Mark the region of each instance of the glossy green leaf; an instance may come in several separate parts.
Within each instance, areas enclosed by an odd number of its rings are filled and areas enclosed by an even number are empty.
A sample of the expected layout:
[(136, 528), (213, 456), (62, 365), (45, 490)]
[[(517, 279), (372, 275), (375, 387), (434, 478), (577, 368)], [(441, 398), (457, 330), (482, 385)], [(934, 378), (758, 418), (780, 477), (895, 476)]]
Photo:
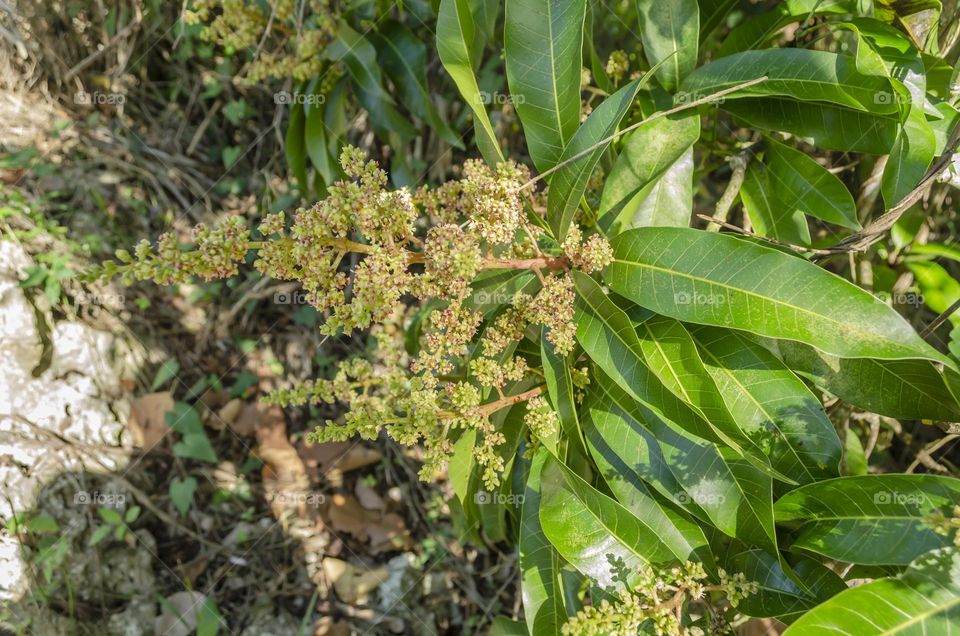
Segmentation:
[(765, 155), (763, 161), (776, 205), (792, 212), (797, 212), (854, 230), (860, 229), (853, 197), (838, 177), (834, 175), (806, 154), (767, 137)]
[(324, 110), (317, 104), (308, 103), (303, 106), (305, 113), (305, 125), (304, 130), (306, 151), (314, 168), (322, 179), (324, 184), (329, 184), (333, 182), (337, 173), (337, 167), (329, 152), (326, 125), (324, 119)]
[(897, 106), (877, 97), (889, 93), (889, 84), (885, 78), (860, 74), (853, 57), (819, 50), (788, 48), (744, 52), (724, 57), (698, 68), (683, 81), (678, 99), (689, 100), (705, 97), (724, 89), (764, 76), (767, 80), (727, 96), (725, 100), (753, 96), (781, 96), (803, 101), (827, 102), (852, 109), (874, 113), (896, 113)]
[(951, 544), (952, 538), (937, 534), (926, 521), (936, 511), (950, 512), (960, 499), (960, 479), (931, 475), (884, 474), (836, 478), (803, 486), (787, 494), (775, 503), (776, 522), (795, 528), (796, 536), (791, 548), (817, 553), (836, 560), (871, 565), (905, 565), (925, 552)]
[(767, 350), (736, 331), (701, 326), (692, 328), (690, 333), (700, 348), (704, 365), (713, 378), (730, 412), (751, 439), (765, 451), (775, 469), (801, 483), (837, 476), (842, 451), (840, 441), (818, 398), (779, 360)]
[(826, 14), (854, 14), (859, 12), (858, 0), (786, 0), (771, 7), (768, 12), (757, 15), (751, 15), (750, 19), (744, 20), (734, 28), (724, 37), (718, 52), (718, 57), (728, 56), (738, 52), (756, 48), (764, 48), (780, 35), (782, 28), (792, 23), (802, 22)]
[(947, 548), (927, 553), (919, 557), (899, 576), (875, 581), (846, 590), (810, 611), (790, 626), (783, 636), (813, 636), (836, 635), (846, 636), (943, 635), (954, 633), (960, 628), (960, 549)]
[(819, 148), (844, 152), (860, 152), (880, 155), (889, 153), (897, 136), (899, 127), (899, 115), (895, 113), (883, 114), (867, 113), (831, 104), (807, 103), (785, 98), (751, 98), (726, 101), (720, 106), (751, 127), (766, 131), (777, 131), (788, 132), (800, 137), (809, 139)]
[(521, 593), (527, 627), (531, 636), (552, 636), (558, 633), (568, 617), (562, 589), (561, 570), (562, 561), (559, 554), (544, 534), (540, 520), (541, 484), (541, 473), (549, 454), (545, 449), (540, 449), (532, 462), (524, 491), (521, 511), (518, 547), (521, 576)]
[[(637, 219), (636, 208), (652, 195), (650, 191), (657, 188), (657, 180), (668, 171), (686, 174), (692, 167), (692, 157), (688, 157), (690, 148), (700, 136), (700, 117), (694, 112), (655, 120), (640, 127), (626, 136), (616, 162), (605, 180), (598, 215), (610, 225), (623, 213), (624, 221), (616, 224), (617, 231), (643, 225), (688, 225), (692, 192), (692, 173), (687, 191), (691, 192), (690, 196), (679, 195), (676, 204), (653, 208), (653, 213)], [(677, 209), (686, 210), (685, 215), (675, 213)], [(674, 181), (678, 175), (674, 175), (670, 180)]]
[(296, 105), (290, 112), (290, 119), (285, 137), (285, 151), (286, 161), (292, 175), (296, 178), (300, 191), (304, 196), (309, 192), (306, 167), (307, 163), (307, 157), (305, 139), (305, 119), (303, 109)]
[(807, 221), (802, 211), (793, 206), (786, 205), (779, 196), (785, 193), (773, 175), (773, 170), (765, 162), (753, 161), (748, 168), (740, 192), (744, 208), (756, 232), (760, 235), (796, 245), (806, 245), (810, 243), (810, 235)]
[(400, 135), (402, 139), (410, 139), (417, 133), (408, 120), (397, 111), (394, 100), (384, 87), (379, 65), (376, 58), (376, 51), (372, 43), (345, 23), (338, 24), (336, 37), (325, 50), (328, 59), (344, 63), (350, 75), (358, 99), (369, 114), (371, 122), (379, 135), (386, 137), (392, 132)]
[[(614, 455), (631, 468), (637, 477), (645, 480), (662, 494), (687, 509), (692, 514), (710, 522), (725, 534), (776, 552), (776, 539), (773, 522), (772, 481), (770, 477), (751, 464), (737, 457), (728, 449), (690, 437), (675, 424), (646, 408), (640, 396), (625, 391), (600, 371), (596, 369), (591, 390), (590, 412), (593, 425), (604, 441), (593, 446), (612, 459)], [(643, 450), (653, 440), (658, 444), (665, 464), (682, 489), (664, 492), (669, 482), (658, 477), (654, 463), (636, 463), (638, 452), (650, 459), (659, 457), (653, 450)], [(649, 437), (637, 432), (641, 429), (647, 430)]]
[(508, 82), (517, 113), (522, 123), (528, 150), (536, 168), (542, 172), (556, 165), (563, 153), (564, 148), (579, 126), (581, 102), (580, 93), (583, 41), (586, 6), (585, 0), (506, 0), (504, 29), (504, 54)]
[(618, 588), (636, 582), (640, 564), (695, 560), (694, 547), (681, 538), (666, 533), (658, 520), (639, 518), (613, 499), (598, 491), (554, 458), (549, 456), (543, 469), (541, 483), (540, 521), (545, 535), (565, 559), (603, 588)]
[(884, 202), (887, 208), (893, 207), (911, 192), (924, 176), (934, 157), (936, 146), (935, 136), (921, 109), (912, 107), (903, 125), (891, 150), (882, 178), (881, 187)]
[(577, 294), (576, 309), (577, 339), (592, 360), (622, 388), (634, 395), (644, 395), (646, 406), (671, 421), (677, 423), (693, 436), (711, 441), (722, 442), (720, 438), (707, 421), (689, 405), (668, 389), (648, 368), (643, 347), (631, 320), (603, 291), (601, 287), (590, 277), (579, 272), (573, 273)]
[(723, 23), (730, 11), (738, 4), (737, 0), (698, 0), (700, 19), (700, 40), (702, 41), (719, 25)]
[(425, 44), (409, 29), (399, 22), (389, 22), (378, 32), (377, 41), (384, 70), (399, 90), (401, 100), (405, 107), (428, 124), (434, 133), (449, 144), (460, 149), (464, 148), (462, 140), (439, 115), (431, 97), (431, 93), (427, 85), (427, 53)]
[(688, 405), (716, 430), (718, 437), (732, 447), (762, 456), (760, 446), (740, 428), (730, 413), (711, 375), (704, 366), (695, 342), (681, 322), (664, 316), (654, 316), (638, 325), (636, 330), (647, 366), (671, 392)]
[(565, 457), (568, 451), (578, 452), (581, 456), (585, 456), (586, 452), (580, 427), (574, 395), (574, 390), (568, 358), (557, 353), (553, 345), (546, 336), (548, 328), (544, 325), (541, 330), (540, 342), (541, 346), (541, 358), (550, 402), (559, 417), (565, 440), (568, 445), (561, 456)]
[(582, 156), (564, 165), (553, 174), (548, 193), (548, 221), (555, 238), (561, 241), (565, 238), (593, 170), (609, 143), (600, 143), (615, 133), (634, 100), (638, 90), (654, 72), (650, 71), (642, 78), (631, 82), (603, 101), (587, 118), (564, 149), (560, 162), (565, 161), (592, 148)]
[(455, 83), (460, 93), (473, 113), (477, 145), (487, 163), (493, 166), (505, 160), (496, 140), (496, 135), (487, 113), (474, 70), (472, 48), (475, 38), (475, 25), (468, 0), (441, 0), (437, 20), (437, 46), (440, 59), (444, 67)]
[(774, 347), (786, 365), (821, 388), (862, 409), (890, 417), (905, 419), (924, 419), (946, 421), (960, 421), (960, 405), (945, 374), (953, 372), (939, 369), (937, 363), (929, 360), (912, 359), (898, 360), (878, 360), (867, 358), (841, 358), (823, 353), (803, 343), (781, 341)]
[(748, 580), (758, 582), (758, 593), (749, 595), (738, 604), (738, 610), (749, 616), (760, 617), (776, 617), (788, 623), (823, 601), (848, 588), (841, 577), (814, 559), (801, 556), (791, 559), (790, 566), (791, 574), (803, 581), (806, 591), (785, 571), (782, 564), (775, 556), (758, 549), (751, 549), (732, 556), (727, 567), (728, 571), (742, 572)]
[(700, 26), (699, 21), (699, 8), (696, 0), (637, 0), (636, 4), (640, 19), (640, 32), (645, 56), (650, 66), (665, 62), (658, 76), (662, 85), (669, 91), (674, 92), (684, 78), (696, 67)]
[(689, 148), (659, 175), (637, 192), (614, 219), (607, 231), (608, 236), (612, 236), (622, 231), (636, 227), (653, 226), (666, 226), (687, 227), (691, 220), (693, 203), (694, 159), (693, 147)]
[(605, 271), (605, 279), (612, 290), (641, 305), (667, 316), (695, 323), (735, 328), (770, 337), (802, 341), (834, 355), (853, 357), (946, 359), (927, 344), (897, 312), (867, 292), (809, 262), (783, 252), (723, 234), (683, 228), (636, 228), (612, 239), (615, 260)]

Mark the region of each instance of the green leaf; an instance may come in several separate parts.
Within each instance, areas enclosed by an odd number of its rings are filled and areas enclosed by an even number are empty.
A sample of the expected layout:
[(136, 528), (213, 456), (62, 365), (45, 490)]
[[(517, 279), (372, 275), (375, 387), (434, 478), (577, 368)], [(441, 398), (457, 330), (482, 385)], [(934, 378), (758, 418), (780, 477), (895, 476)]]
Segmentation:
[(776, 346), (776, 350), (788, 366), (820, 388), (827, 391), (849, 403), (870, 412), (900, 419), (922, 419), (946, 421), (960, 421), (960, 407), (945, 374), (954, 372), (939, 369), (937, 363), (929, 360), (877, 360), (866, 358), (841, 358), (822, 353), (810, 346), (795, 342), (781, 341)]
[(960, 628), (960, 549), (948, 548), (921, 555), (898, 577), (881, 579), (846, 590), (810, 611), (790, 626), (783, 636), (821, 636), (825, 634), (854, 634), (861, 636), (908, 634), (950, 634)]
[[(620, 152), (604, 183), (598, 215), (602, 219), (608, 215), (607, 222), (611, 223), (623, 212), (624, 216), (632, 221), (635, 217), (634, 208), (639, 204), (638, 195), (646, 189), (653, 189), (652, 185), (659, 177), (673, 168), (681, 159), (685, 159), (689, 149), (700, 137), (700, 119), (696, 111), (653, 120), (626, 135)], [(690, 215), (688, 201), (680, 201), (679, 205), (671, 207), (686, 209), (685, 219), (673, 214), (671, 208), (634, 223), (624, 223), (620, 229), (626, 229), (642, 225), (688, 225)], [(639, 200), (649, 198), (649, 193)]]
[(564, 601), (562, 588), (560, 556), (544, 534), (540, 521), (541, 473), (549, 454), (545, 449), (540, 449), (532, 462), (523, 495), (518, 543), (522, 599), (527, 627), (531, 636), (552, 636), (559, 633), (568, 616)]
[(600, 143), (615, 133), (641, 86), (654, 72), (650, 71), (642, 78), (631, 82), (603, 101), (587, 118), (564, 149), (561, 159), (561, 163), (585, 151), (584, 155), (558, 169), (550, 180), (548, 195), (548, 221), (555, 238), (562, 242), (569, 228), (593, 170), (609, 143)]
[(867, 292), (803, 259), (729, 235), (682, 228), (638, 228), (617, 236), (611, 241), (616, 260), (605, 270), (605, 278), (611, 289), (640, 305), (669, 316), (694, 323), (735, 328), (770, 337), (802, 341), (834, 355), (849, 357), (873, 357), (886, 359), (925, 358), (952, 363), (927, 344), (897, 312)]
[(37, 534), (60, 532), (60, 526), (54, 517), (48, 514), (37, 514), (29, 517), (24, 525), (27, 531)]
[(889, 94), (889, 84), (886, 79), (862, 74), (858, 71), (854, 57), (810, 49), (785, 48), (743, 52), (721, 58), (698, 68), (685, 79), (677, 96), (680, 101), (691, 101), (765, 75), (767, 80), (727, 96), (725, 100), (754, 96), (781, 96), (803, 101), (826, 102), (856, 110), (873, 113), (897, 113), (897, 105), (877, 97)]
[(489, 631), (486, 632), (487, 636), (527, 636), (528, 632), (527, 627), (523, 622), (513, 620), (505, 616), (496, 616), (492, 622)]
[[(681, 487), (680, 491), (662, 492), (667, 482), (661, 479), (651, 482), (661, 493), (699, 517), (704, 518), (726, 534), (776, 552), (771, 477), (735, 455), (729, 449), (695, 439), (683, 433), (677, 424), (661, 417), (645, 407), (641, 397), (625, 392), (600, 371), (595, 370), (590, 411), (592, 421), (602, 435), (607, 448), (635, 471), (640, 478), (656, 477), (656, 466), (651, 463), (644, 466), (630, 463), (632, 455), (649, 444), (650, 439), (656, 440), (666, 464)], [(607, 411), (612, 417), (596, 418), (597, 411)], [(642, 427), (651, 435), (648, 439), (636, 432)], [(641, 451), (651, 458), (657, 457), (652, 451)]]
[(114, 525), (123, 525), (123, 519), (121, 515), (116, 509), (102, 507), (97, 509), (98, 514), (106, 523)]
[(767, 454), (774, 469), (803, 483), (837, 476), (842, 451), (840, 441), (818, 398), (774, 355), (739, 332), (703, 326), (692, 328), (690, 332), (700, 348), (704, 365), (713, 378), (730, 412), (741, 427)]
[[(794, 556), (789, 564), (790, 574), (785, 571), (782, 563), (775, 556), (758, 549), (750, 549), (731, 557), (726, 570), (745, 573), (747, 580), (759, 583), (758, 593), (749, 595), (738, 604), (738, 611), (752, 617), (776, 617), (788, 623), (819, 603), (848, 588), (842, 578), (817, 560), (800, 555)], [(793, 577), (801, 579), (808, 590), (802, 589)]]
[(444, 67), (450, 75), (462, 96), (473, 112), (477, 144), (486, 162), (491, 165), (495, 165), (505, 160), (496, 140), (496, 136), (486, 110), (474, 72), (473, 60), (471, 52), (475, 37), (475, 26), (468, 0), (441, 0), (437, 20), (437, 45), (439, 56)]
[(181, 516), (186, 515), (193, 503), (194, 494), (197, 487), (197, 480), (193, 477), (188, 477), (185, 479), (173, 478), (169, 485), (169, 495), (176, 509), (180, 512)]
[(193, 459), (204, 461), (211, 463), (217, 463), (218, 459), (214, 450), (205, 432), (183, 434), (180, 442), (174, 443), (173, 452), (177, 457)]
[(882, 175), (881, 190), (886, 208), (892, 208), (913, 190), (924, 176), (933, 159), (936, 149), (936, 141), (933, 130), (927, 123), (922, 110), (918, 107), (912, 107), (896, 139)]
[(899, 127), (899, 115), (895, 113), (882, 114), (866, 113), (831, 104), (815, 103), (806, 103), (785, 98), (751, 98), (724, 101), (721, 107), (749, 126), (768, 132), (777, 131), (788, 132), (800, 137), (809, 139), (818, 148), (843, 152), (860, 152), (880, 155), (889, 153), (897, 136)]
[(644, 349), (630, 318), (609, 299), (598, 284), (584, 273), (573, 271), (577, 293), (576, 308), (577, 339), (593, 362), (625, 390), (636, 396), (643, 395), (645, 405), (672, 422), (676, 423), (693, 436), (712, 441), (721, 441), (708, 422), (689, 405), (668, 389), (647, 366)]
[(324, 117), (324, 109), (318, 104), (314, 104), (307, 102), (303, 106), (305, 112), (304, 137), (304, 144), (311, 163), (317, 171), (324, 184), (330, 184), (335, 180), (337, 172), (337, 166), (330, 154)]
[(803, 486), (789, 493), (775, 503), (776, 522), (796, 528), (797, 536), (791, 547), (816, 553), (841, 561), (871, 565), (905, 565), (927, 551), (949, 545), (953, 539), (935, 532), (925, 521), (936, 511), (950, 512), (960, 499), (960, 479), (931, 475), (911, 475), (886, 474), (836, 478)]
[(581, 98), (580, 93), (583, 39), (586, 8), (586, 0), (506, 0), (504, 28), (504, 54), (508, 82), (517, 113), (522, 123), (529, 154), (538, 171), (542, 172), (555, 166), (580, 123)]
[(440, 116), (431, 98), (431, 93), (427, 85), (427, 54), (425, 44), (411, 31), (401, 23), (391, 21), (378, 31), (376, 40), (385, 72), (398, 89), (402, 102), (406, 108), (426, 122), (435, 134), (452, 146), (460, 149), (464, 148), (463, 142)]
[(561, 457), (565, 457), (568, 452), (576, 452), (586, 457), (586, 452), (580, 427), (574, 395), (574, 391), (568, 358), (558, 354), (546, 336), (548, 328), (544, 325), (541, 330), (540, 344), (544, 375), (548, 390), (548, 396), (553, 407), (558, 414), (565, 439), (568, 445)]
[(175, 378), (180, 369), (180, 364), (176, 358), (169, 358), (163, 362), (157, 372), (151, 385), (151, 391), (155, 391), (172, 379)]
[(416, 131), (406, 118), (401, 115), (396, 109), (394, 100), (384, 87), (374, 45), (362, 35), (342, 21), (338, 24), (336, 36), (325, 51), (328, 59), (344, 63), (350, 75), (358, 99), (370, 116), (370, 120), (378, 134), (385, 138), (392, 132), (398, 134), (404, 141), (416, 135)]
[(773, 204), (774, 212), (782, 210), (789, 214), (799, 215), (803, 225), (800, 237), (807, 237), (802, 243), (809, 243), (809, 235), (804, 214), (854, 230), (860, 229), (853, 197), (840, 180), (806, 154), (782, 144), (771, 138), (766, 139), (766, 151), (763, 162), (765, 177)]
[(290, 117), (285, 138), (285, 151), (286, 161), (291, 173), (297, 180), (301, 194), (305, 197), (309, 191), (306, 168), (307, 164), (307, 159), (305, 139), (305, 118), (303, 109), (295, 105), (290, 112)]
[(653, 316), (637, 326), (637, 333), (647, 366), (670, 391), (700, 415), (703, 420), (710, 423), (718, 438), (733, 448), (760, 456), (762, 465), (768, 464), (757, 441), (745, 434), (731, 415), (713, 379), (706, 369), (693, 339), (681, 323), (665, 316)]
[(764, 48), (778, 37), (782, 28), (792, 23), (805, 22), (819, 15), (832, 14), (856, 14), (861, 12), (857, 0), (787, 0), (778, 3), (767, 12), (757, 15), (751, 14), (749, 18), (744, 20), (724, 36), (717, 57), (724, 57), (740, 51), (757, 48)]
[(766, 164), (754, 161), (748, 167), (740, 192), (744, 208), (757, 234), (793, 244), (806, 245), (810, 243), (810, 234), (806, 218), (802, 212), (794, 207), (785, 205), (778, 197), (780, 184), (775, 181), (771, 170)]
[(640, 29), (645, 57), (652, 67), (665, 62), (658, 76), (662, 85), (669, 91), (674, 92), (684, 78), (696, 67), (700, 26), (699, 8), (696, 0), (637, 0), (636, 4), (640, 19)]
[(699, 0), (698, 5), (699, 6), (700, 38), (701, 43), (717, 26), (723, 23), (733, 8), (738, 4), (738, 0)]
[(639, 565), (646, 563), (662, 563), (674, 561), (698, 560), (692, 546), (671, 536), (661, 537), (663, 528), (652, 520), (638, 518), (616, 501), (598, 491), (551, 456), (547, 460), (542, 472), (540, 520), (545, 535), (565, 559), (603, 588), (619, 588), (636, 582)]

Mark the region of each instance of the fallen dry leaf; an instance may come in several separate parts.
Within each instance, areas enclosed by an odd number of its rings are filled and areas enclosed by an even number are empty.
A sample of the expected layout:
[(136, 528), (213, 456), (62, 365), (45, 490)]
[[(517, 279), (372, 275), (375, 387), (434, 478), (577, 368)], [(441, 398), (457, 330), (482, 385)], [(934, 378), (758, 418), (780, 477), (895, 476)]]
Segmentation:
[(328, 557), (323, 560), (322, 565), (324, 572), (333, 585), (338, 597), (344, 602), (352, 605), (365, 601), (367, 596), (372, 592), (388, 578), (388, 570), (383, 567), (371, 569), (358, 567), (348, 562)]
[(133, 437), (135, 446), (149, 450), (158, 444), (165, 436), (171, 430), (165, 419), (165, 414), (174, 408), (174, 399), (169, 390), (140, 396), (132, 401), (128, 425)]
[(298, 450), (311, 476), (315, 478), (321, 477), (328, 478), (333, 471), (344, 473), (379, 462), (384, 456), (378, 451), (354, 442), (330, 442), (319, 444), (306, 444), (302, 442), (298, 446)]
[(346, 495), (336, 494), (331, 497), (327, 513), (329, 524), (335, 531), (348, 534), (361, 542), (369, 542), (368, 553), (375, 554), (388, 551), (404, 549), (411, 545), (411, 537), (402, 517), (394, 513), (382, 514), (378, 511), (364, 508), (356, 498)]
[(243, 437), (255, 435), (258, 426), (262, 416), (268, 410), (267, 406), (255, 402), (246, 404), (235, 419), (228, 423), (229, 428), (236, 434)]

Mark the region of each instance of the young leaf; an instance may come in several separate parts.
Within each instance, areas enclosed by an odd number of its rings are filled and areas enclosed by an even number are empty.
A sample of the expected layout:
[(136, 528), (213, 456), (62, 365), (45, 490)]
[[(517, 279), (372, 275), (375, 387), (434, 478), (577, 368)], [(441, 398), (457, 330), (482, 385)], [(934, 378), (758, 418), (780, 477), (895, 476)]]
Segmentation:
[(566, 146), (561, 157), (561, 163), (582, 153), (586, 154), (560, 167), (550, 180), (548, 195), (548, 221), (555, 238), (561, 242), (565, 237), (593, 170), (609, 143), (600, 143), (615, 133), (640, 88), (654, 72), (650, 71), (642, 78), (630, 82), (600, 104), (580, 127)]
[(508, 82), (517, 113), (522, 123), (529, 154), (538, 171), (542, 172), (556, 165), (579, 124), (581, 103), (580, 93), (583, 39), (586, 5), (585, 0), (507, 0), (505, 7), (504, 36), (504, 54)]
[(684, 78), (696, 67), (700, 26), (699, 21), (699, 8), (696, 0), (637, 0), (637, 8), (640, 19), (640, 27), (643, 50), (648, 62), (652, 66), (665, 62), (658, 76), (663, 86), (669, 91), (673, 92)]
[[(320, 105), (307, 102), (303, 107), (305, 112), (304, 141), (306, 151), (312, 164), (320, 176), (324, 184), (331, 184), (336, 177), (337, 167), (335, 162), (329, 153), (326, 126), (324, 119), (324, 110)], [(300, 108), (296, 104), (294, 108)]]
[(301, 193), (304, 197), (309, 191), (309, 183), (307, 177), (307, 157), (305, 139), (305, 118), (303, 110), (299, 105), (294, 105), (290, 112), (290, 117), (286, 133), (284, 146), (286, 161), (291, 173), (297, 181)]
[(182, 480), (178, 478), (172, 479), (169, 486), (169, 495), (176, 509), (180, 512), (181, 516), (186, 515), (192, 505), (194, 495), (197, 485), (197, 480), (193, 477), (188, 477)]
[(785, 632), (783, 636), (820, 636), (826, 634), (856, 634), (860, 636), (874, 636), (900, 634), (950, 634), (960, 628), (960, 549), (946, 548), (921, 555), (898, 577), (881, 579), (846, 590), (813, 609), (800, 618)]
[(952, 538), (938, 534), (928, 524), (928, 518), (937, 511), (950, 512), (960, 498), (960, 479), (933, 475), (912, 475), (886, 474), (836, 478), (803, 486), (789, 493), (777, 501), (775, 507), (776, 522), (796, 528), (797, 537), (790, 548), (814, 552), (835, 560), (872, 565), (906, 565), (922, 553), (951, 544)]
[(486, 162), (492, 166), (505, 161), (496, 139), (496, 135), (490, 122), (474, 71), (472, 48), (475, 38), (475, 26), (468, 0), (441, 0), (437, 20), (437, 46), (440, 60), (456, 85), (461, 95), (473, 112), (477, 144)]
[(849, 357), (873, 357), (886, 359), (925, 358), (954, 364), (927, 344), (897, 312), (867, 292), (809, 262), (783, 252), (723, 234), (683, 228), (653, 228), (636, 228), (612, 239), (615, 260), (605, 271), (605, 279), (614, 291), (641, 305), (677, 319), (703, 324), (735, 328), (770, 337), (802, 341), (834, 355)]
[(897, 111), (897, 106), (877, 96), (889, 94), (889, 84), (885, 78), (860, 74), (853, 57), (819, 50), (790, 48), (742, 52), (722, 58), (698, 68), (685, 79), (677, 96), (685, 100), (701, 98), (749, 80), (764, 76), (769, 79), (726, 97), (727, 100), (751, 96), (781, 96), (803, 101), (826, 102), (869, 113), (892, 113)]

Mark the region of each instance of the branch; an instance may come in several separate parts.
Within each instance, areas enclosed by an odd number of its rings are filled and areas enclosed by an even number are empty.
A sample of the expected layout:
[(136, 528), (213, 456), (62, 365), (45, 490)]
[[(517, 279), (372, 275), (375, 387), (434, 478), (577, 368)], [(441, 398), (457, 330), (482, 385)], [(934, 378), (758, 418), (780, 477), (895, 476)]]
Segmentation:
[(549, 175), (589, 154), (599, 147), (604, 145), (621, 136), (643, 125), (664, 117), (705, 104), (712, 102), (727, 95), (763, 82), (767, 80), (767, 75), (748, 81), (687, 103), (656, 113), (617, 132), (605, 138), (582, 151), (577, 153), (553, 167), (539, 174), (517, 188), (515, 192), (520, 192), (544, 179)]
[(846, 238), (824, 251), (829, 255), (847, 252), (863, 252), (881, 239), (884, 235), (908, 209), (923, 197), (946, 167), (951, 163), (954, 152), (960, 142), (960, 124), (952, 132), (948, 141), (941, 155), (928, 170), (916, 187), (899, 202), (885, 213), (864, 227), (861, 231)]

